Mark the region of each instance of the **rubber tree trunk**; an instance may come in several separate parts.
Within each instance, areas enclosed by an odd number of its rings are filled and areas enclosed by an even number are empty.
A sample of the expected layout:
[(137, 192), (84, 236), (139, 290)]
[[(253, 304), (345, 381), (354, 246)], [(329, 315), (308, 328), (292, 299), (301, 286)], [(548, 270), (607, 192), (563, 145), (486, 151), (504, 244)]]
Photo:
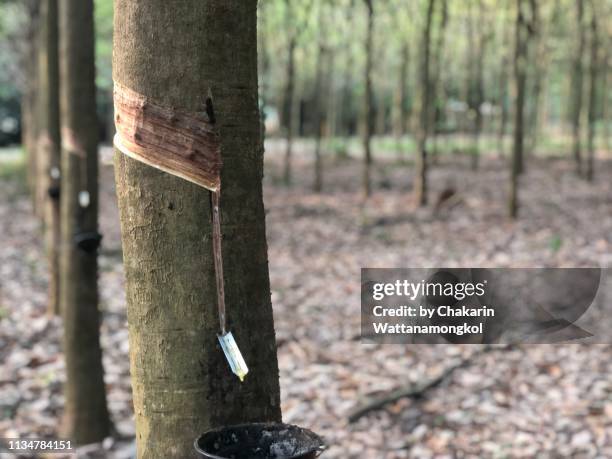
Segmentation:
[(587, 128), (588, 132), (588, 152), (586, 174), (587, 181), (593, 181), (594, 177), (595, 138), (597, 115), (598, 80), (599, 54), (599, 41), (598, 20), (595, 2), (591, 0), (591, 11), (590, 32), (591, 38), (590, 49), (589, 88), (589, 99), (588, 124)]
[(577, 11), (576, 22), (578, 41), (573, 62), (572, 75), (572, 102), (571, 107), (572, 111), (571, 116), (573, 139), (573, 147), (572, 145), (573, 154), (576, 165), (576, 171), (580, 176), (582, 172), (581, 130), (583, 105), (583, 55), (585, 51), (585, 43), (584, 10), (584, 0), (576, 0), (576, 7)]
[(446, 30), (449, 16), (448, 9), (448, 0), (441, 0), (441, 15), (440, 24), (433, 57), (432, 96), (433, 101), (430, 114), (430, 124), (432, 128), (432, 162), (437, 162), (438, 153), (437, 144), (437, 136), (438, 126), (444, 110), (445, 100), (445, 95), (444, 86), (442, 82), (443, 56), (445, 49)]
[[(103, 440), (110, 432), (110, 422), (106, 402), (99, 334), (100, 327), (97, 280), (98, 270), (96, 245), (80, 249), (75, 242), (87, 236), (95, 238), (98, 228), (98, 160), (97, 156), (98, 126), (96, 114), (94, 48), (93, 0), (60, 0), (61, 52), (61, 120), (63, 136), (61, 217), (62, 221), (61, 243), (61, 305), (64, 327), (64, 349), (66, 365), (65, 404), (62, 429), (67, 438), (73, 438), (79, 445)], [(79, 205), (79, 193), (89, 193), (89, 205), (82, 199)]]
[(431, 95), (430, 68), (431, 34), (432, 22), (435, 5), (435, 0), (428, 0), (427, 9), (421, 44), (420, 87), (420, 92), (418, 105), (419, 115), (419, 120), (417, 132), (417, 154), (415, 168), (414, 195), (415, 203), (419, 206), (425, 206), (427, 203), (427, 194), (428, 190), (427, 177), (427, 156), (426, 145), (429, 132), (429, 128)]
[(474, 131), (474, 154), (472, 157), (472, 170), (478, 170), (481, 152), (480, 141), (483, 129), (484, 119), (482, 108), (485, 98), (485, 78), (484, 61), (485, 61), (489, 42), (491, 35), (486, 24), (487, 18), (487, 11), (483, 0), (479, 0), (478, 5), (479, 37), (477, 51), (477, 56), (475, 62), (475, 95), (474, 106), (475, 110)]
[(24, 60), (24, 69), (27, 76), (23, 90), (21, 102), (22, 112), (22, 142), (27, 154), (27, 182), (33, 208), (34, 214), (38, 215), (37, 204), (37, 145), (37, 96), (38, 74), (38, 41), (37, 32), (39, 28), (40, 1), (36, 0), (30, 0), (25, 3), (27, 10), (26, 50)]
[[(355, 61), (351, 46), (353, 38), (347, 33), (347, 40), (345, 43), (346, 60), (344, 68), (343, 86), (342, 90), (340, 108), (340, 121), (345, 139), (347, 154), (349, 149), (348, 144), (350, 138), (353, 134), (354, 128), (355, 112), (354, 108), (353, 87), (354, 67)], [(354, 16), (355, 0), (350, 0), (346, 7), (346, 21), (350, 31), (355, 25)]]
[(513, 151), (511, 165), (509, 203), (509, 216), (514, 219), (518, 217), (519, 205), (519, 177), (521, 170), (524, 142), (524, 114), (526, 91), (528, 44), (529, 33), (525, 16), (525, 8), (526, 0), (517, 0), (517, 12), (515, 42), (514, 71), (516, 102), (515, 100), (514, 118)]
[(327, 64), (327, 52), (322, 44), (319, 47), (317, 62), (317, 66), (315, 82), (315, 97), (316, 101), (315, 118), (315, 143), (314, 166), (314, 172), (313, 191), (317, 193), (321, 192), (323, 188), (323, 168), (322, 145), (327, 117), (325, 113), (325, 84), (323, 81), (324, 68)]
[[(285, 149), (284, 168), (283, 177), (285, 185), (290, 186), (292, 179), (292, 155), (294, 128), (293, 122), (295, 82), (295, 51), (297, 42), (296, 38), (293, 34), (289, 40), (287, 55), (287, 63), (285, 89), (283, 99), (283, 114), (286, 143)], [(289, 1), (287, 2), (286, 8), (290, 8)]]
[[(316, 72), (314, 88), (315, 113), (314, 117), (315, 131), (314, 173), (313, 192), (321, 192), (323, 187), (323, 165), (321, 153), (324, 125), (326, 121), (325, 110), (326, 102), (324, 76), (327, 57), (327, 51), (324, 43), (322, 39), (324, 33), (322, 30), (318, 47), (316, 63)], [(321, 28), (324, 28), (323, 23), (324, 18), (323, 5), (320, 5), (319, 23)]]
[(336, 89), (335, 77), (337, 64), (337, 57), (338, 53), (334, 47), (329, 47), (327, 54), (327, 61), (325, 77), (327, 103), (325, 105), (326, 115), (325, 132), (325, 136), (331, 139), (335, 139), (337, 133), (338, 117), (338, 92)]
[(602, 49), (603, 54), (601, 61), (601, 72), (602, 76), (601, 80), (602, 108), (602, 117), (604, 121), (603, 126), (603, 133), (604, 147), (606, 151), (610, 152), (610, 132), (609, 128), (610, 122), (609, 110), (610, 104), (611, 91), (608, 90), (611, 71), (611, 67), (610, 63), (611, 59), (611, 54), (608, 47)]
[(540, 6), (536, 1), (533, 19), (533, 52), (530, 58), (532, 62), (531, 68), (533, 72), (533, 85), (530, 110), (528, 118), (528, 136), (529, 140), (527, 149), (528, 155), (535, 156), (538, 144), (541, 118), (543, 88), (547, 73), (548, 65), (547, 61), (548, 55), (546, 36), (544, 30), (544, 22), (541, 17)]
[(505, 146), (505, 141), (509, 116), (508, 88), (510, 68), (511, 27), (508, 26), (509, 20), (507, 18), (509, 8), (505, 8), (504, 12), (503, 33), (502, 31), (503, 41), (502, 57), (499, 72), (499, 91), (500, 119), (498, 134), (498, 154), (500, 158), (504, 156), (506, 151)]
[(372, 71), (373, 65), (373, 40), (374, 18), (374, 9), (372, 0), (364, 0), (367, 10), (367, 27), (365, 43), (365, 48), (366, 60), (364, 77), (365, 81), (364, 114), (363, 139), (364, 153), (364, 161), (362, 182), (363, 192), (366, 198), (371, 195), (371, 169), (372, 163), (371, 140), (372, 134), (374, 127), (375, 118), (373, 95)]
[(60, 151), (61, 145), (59, 119), (58, 17), (58, 0), (43, 0), (41, 4), (41, 20), (39, 33), (38, 64), (39, 69), (38, 78), (38, 145), (38, 201), (42, 214), (44, 226), (44, 237), (48, 263), (49, 277), (48, 302), (47, 306), (49, 315), (55, 315), (59, 313), (59, 256), (58, 251), (60, 226), (59, 215), (59, 176), (60, 164)]
[(402, 140), (405, 134), (407, 115), (406, 103), (407, 95), (408, 70), (410, 59), (410, 50), (408, 41), (404, 41), (401, 48), (399, 69), (397, 85), (394, 98), (393, 123), (393, 127), (394, 135), (396, 140), (397, 156), (398, 161), (402, 160), (403, 154)]
[(251, 371), (243, 383), (231, 373), (217, 340), (218, 320), (211, 237), (210, 193), (204, 189), (115, 152), (115, 174), (120, 214), (126, 281), (131, 370), (138, 458), (193, 458), (193, 440), (207, 429), (223, 425), (255, 421), (277, 421), (281, 419), (278, 368), (269, 281), (264, 209), (262, 195), (263, 151), (257, 106), (256, 0), (185, 0), (177, 3), (164, 0), (115, 0), (114, 33), (114, 80), (165, 106), (196, 112), (201, 111), (210, 91), (220, 138), (223, 159), (221, 213), (228, 327), (233, 333)]

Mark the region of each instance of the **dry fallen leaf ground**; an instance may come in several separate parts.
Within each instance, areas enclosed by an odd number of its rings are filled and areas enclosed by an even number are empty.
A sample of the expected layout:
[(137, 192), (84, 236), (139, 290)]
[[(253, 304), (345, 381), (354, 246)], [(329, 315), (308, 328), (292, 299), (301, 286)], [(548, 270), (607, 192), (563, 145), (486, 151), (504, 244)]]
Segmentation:
[[(361, 267), (478, 266), (610, 266), (612, 259), (612, 162), (600, 162), (596, 184), (590, 185), (572, 175), (572, 164), (564, 160), (532, 160), (523, 181), (521, 218), (512, 224), (505, 216), (506, 169), (500, 160), (485, 160), (479, 173), (470, 171), (467, 158), (447, 157), (431, 171), (432, 197), (451, 184), (462, 198), (458, 205), (435, 216), (430, 208), (414, 210), (410, 201), (411, 167), (388, 163), (378, 164), (374, 176), (375, 194), (364, 204), (360, 192), (361, 163), (354, 160), (327, 160), (323, 194), (311, 193), (312, 171), (309, 153), (295, 157), (295, 183), (291, 189), (280, 185), (282, 150), (273, 144), (267, 153), (265, 187), (271, 283), (279, 350), (284, 421), (308, 427), (323, 435), (331, 447), (322, 457), (340, 459), (451, 458), (612, 457), (612, 354), (609, 345), (522, 345), (506, 351), (479, 356), (418, 402), (402, 399), (349, 425), (348, 412), (365, 398), (431, 378), (460, 358), (474, 352), (475, 347), (446, 345), (369, 345), (359, 343), (359, 276)], [(60, 346), (60, 322), (45, 317), (46, 272), (38, 225), (26, 196), (16, 192), (14, 181), (0, 181), (0, 193), (5, 197), (0, 208), (0, 437), (54, 435), (62, 407), (63, 362)], [(124, 291), (117, 212), (113, 190), (112, 167), (102, 167), (101, 227), (104, 238), (100, 259), (101, 308), (103, 312), (102, 338), (109, 404), (117, 429), (129, 439), (83, 448), (79, 457), (129, 458), (135, 453), (130, 438), (133, 433)], [(109, 151), (104, 149), (103, 162), (108, 161)]]

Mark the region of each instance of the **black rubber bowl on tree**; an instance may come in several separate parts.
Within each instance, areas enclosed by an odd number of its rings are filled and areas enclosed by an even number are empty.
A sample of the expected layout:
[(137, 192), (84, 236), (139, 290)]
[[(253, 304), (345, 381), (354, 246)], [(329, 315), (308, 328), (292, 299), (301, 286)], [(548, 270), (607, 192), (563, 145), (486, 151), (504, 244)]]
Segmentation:
[(206, 432), (195, 441), (195, 448), (200, 458), (207, 459), (313, 459), (319, 456), (325, 448), (323, 440), (315, 433), (297, 426), (279, 423), (251, 423), (224, 427)]
[(58, 200), (60, 196), (60, 186), (58, 185), (53, 185), (48, 188), (47, 192), (49, 197), (54, 200)]
[(74, 241), (76, 246), (80, 249), (87, 253), (92, 253), (96, 251), (100, 245), (103, 236), (99, 233), (94, 231), (95, 232), (85, 232), (77, 233), (74, 237)]

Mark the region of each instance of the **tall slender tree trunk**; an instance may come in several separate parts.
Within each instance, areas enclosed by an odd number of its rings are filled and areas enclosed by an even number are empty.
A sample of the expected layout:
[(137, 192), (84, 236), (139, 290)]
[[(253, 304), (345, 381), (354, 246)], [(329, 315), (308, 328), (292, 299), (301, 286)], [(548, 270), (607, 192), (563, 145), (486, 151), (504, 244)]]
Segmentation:
[(603, 131), (604, 145), (605, 149), (608, 153), (610, 150), (610, 131), (609, 127), (611, 119), (609, 115), (610, 99), (609, 83), (611, 70), (610, 59), (611, 61), (611, 55), (609, 49), (604, 47), (603, 51), (604, 55), (601, 61), (601, 71), (602, 75), (601, 90), (602, 95), (603, 93), (602, 104)]
[(584, 0), (576, 0), (577, 16), (576, 23), (578, 38), (578, 42), (574, 58), (572, 73), (572, 96), (571, 115), (573, 138), (573, 155), (575, 160), (577, 174), (582, 175), (581, 129), (583, 103), (583, 55), (585, 50), (584, 4)]
[(468, 72), (468, 88), (470, 113), (472, 120), (472, 149), (471, 162), (472, 170), (477, 170), (480, 160), (480, 137), (482, 133), (483, 122), (482, 105), (484, 101), (484, 61), (487, 48), (487, 43), (489, 39), (488, 32), (483, 30), (486, 21), (484, 7), (484, 3), (480, 0), (478, 2), (478, 25), (479, 34), (477, 44), (474, 31), (474, 17), (470, 13), (469, 30), (469, 40), (470, 72)]
[[(323, 42), (321, 41), (318, 46), (314, 94), (315, 106), (316, 104), (314, 121), (315, 125), (315, 145), (314, 172), (313, 191), (317, 192), (321, 192), (323, 187), (323, 166), (321, 152), (324, 130), (324, 126), (326, 119), (324, 106), (326, 99), (323, 79), (324, 77), (324, 68), (326, 64), (327, 52)], [(321, 13), (320, 21), (323, 15)]]
[(61, 50), (61, 119), (63, 138), (62, 156), (61, 239), (61, 307), (64, 326), (64, 350), (66, 363), (65, 406), (62, 428), (65, 435), (80, 444), (100, 441), (110, 434), (110, 422), (106, 402), (99, 334), (97, 241), (98, 243), (98, 127), (96, 113), (94, 48), (93, 0), (60, 0)]
[[(353, 98), (353, 85), (354, 63), (354, 57), (350, 47), (353, 39), (348, 33), (348, 40), (345, 44), (347, 57), (344, 72), (344, 80), (341, 99), (340, 110), (340, 117), (343, 133), (346, 138), (347, 143), (353, 133), (354, 107)], [(355, 0), (350, 0), (346, 8), (346, 20), (351, 31), (354, 26), (354, 16)]]
[(407, 120), (407, 110), (406, 105), (407, 89), (408, 69), (410, 58), (410, 50), (408, 41), (403, 42), (400, 55), (400, 68), (395, 96), (394, 125), (394, 132), (396, 141), (397, 155), (398, 162), (403, 158), (403, 153), (402, 141), (405, 135), (406, 124)]
[(417, 132), (417, 154), (415, 168), (414, 195), (416, 204), (424, 207), (427, 203), (427, 155), (426, 146), (429, 130), (429, 107), (431, 100), (430, 61), (431, 29), (435, 0), (428, 0), (425, 24), (423, 30), (423, 35), (421, 44), (420, 75), (420, 91), (418, 108), (419, 112), (419, 124)]
[(216, 339), (219, 329), (212, 250), (209, 191), (115, 152), (115, 169), (126, 274), (131, 369), (136, 425), (138, 458), (193, 458), (193, 439), (211, 427), (244, 422), (280, 420), (278, 368), (269, 283), (264, 209), (262, 195), (263, 153), (257, 106), (256, 0), (184, 0), (176, 3), (163, 0), (115, 0), (114, 80), (156, 103), (191, 112), (202, 112), (205, 99), (212, 105), (220, 136), (223, 161), (221, 204), (221, 225), (228, 327), (233, 333), (251, 371), (242, 383), (232, 374)]
[(431, 109), (430, 121), (431, 125), (432, 145), (432, 162), (437, 162), (438, 153), (437, 142), (437, 137), (438, 126), (443, 114), (445, 102), (445, 95), (444, 86), (442, 83), (442, 73), (445, 47), (446, 31), (448, 20), (448, 0), (441, 0), (441, 17), (439, 30), (434, 53), (433, 74), (432, 81), (433, 103)]
[(48, 313), (54, 315), (59, 313), (59, 257), (58, 253), (60, 225), (59, 216), (59, 182), (60, 158), (59, 95), (58, 39), (58, 5), (57, 0), (43, 0), (41, 4), (41, 12), (40, 43), (38, 51), (38, 65), (39, 69), (38, 82), (38, 167), (39, 195), (38, 202), (41, 207), (44, 226), (44, 236), (48, 262), (49, 276)]
[(353, 91), (353, 82), (354, 60), (352, 53), (349, 52), (346, 63), (343, 89), (341, 98), (342, 102), (340, 109), (340, 116), (343, 134), (347, 142), (355, 131), (353, 130), (355, 114), (354, 116)]
[(364, 148), (364, 162), (362, 184), (364, 196), (367, 198), (371, 195), (371, 169), (372, 163), (371, 140), (375, 120), (374, 119), (375, 115), (374, 108), (372, 75), (373, 61), (373, 40), (374, 18), (374, 9), (372, 0), (364, 0), (367, 10), (367, 28), (365, 44), (366, 63), (365, 68), (365, 87), (364, 110), (363, 142)]
[(543, 86), (545, 81), (548, 67), (547, 63), (548, 53), (546, 40), (546, 36), (544, 30), (544, 22), (541, 17), (540, 10), (540, 6), (536, 1), (533, 19), (533, 34), (534, 39), (533, 46), (532, 60), (533, 78), (533, 86), (528, 125), (528, 144), (527, 151), (530, 156), (534, 156), (536, 153), (540, 128)]
[[(285, 185), (290, 185), (292, 178), (292, 170), (291, 166), (292, 160), (293, 136), (294, 132), (294, 119), (293, 115), (294, 107), (295, 73), (295, 60), (296, 38), (293, 34), (289, 40), (287, 60), (286, 79), (286, 84), (283, 99), (283, 113), (286, 144), (285, 148), (284, 169), (283, 177)], [(290, 3), (288, 0), (286, 7), (290, 9)]]
[(37, 140), (37, 96), (38, 74), (38, 47), (39, 41), (37, 32), (39, 28), (40, 0), (30, 0), (25, 3), (28, 16), (26, 37), (27, 43), (24, 65), (25, 72), (27, 76), (21, 99), (22, 119), (22, 142), (27, 154), (27, 181), (34, 213), (38, 216), (37, 203)]
[(498, 151), (499, 157), (505, 156), (505, 141), (509, 116), (508, 88), (510, 67), (511, 31), (511, 27), (509, 27), (510, 20), (507, 16), (509, 8), (505, 8), (502, 37), (503, 35), (503, 45), (502, 57), (500, 66), (499, 81), (499, 89), (500, 121), (498, 133)]
[(338, 113), (338, 92), (336, 89), (335, 77), (337, 61), (337, 51), (332, 46), (328, 50), (326, 72), (325, 78), (326, 86), (325, 90), (328, 101), (325, 108), (326, 112), (325, 136), (330, 139), (334, 139), (337, 133)]
[(591, 38), (590, 48), (589, 90), (588, 132), (588, 152), (586, 174), (587, 181), (593, 181), (594, 177), (595, 136), (597, 116), (598, 77), (599, 57), (599, 36), (597, 11), (595, 2), (591, 0), (591, 19), (590, 24)]
[(529, 34), (527, 22), (525, 16), (525, 8), (526, 0), (517, 0), (517, 12), (515, 42), (514, 71), (515, 83), (515, 94), (516, 100), (515, 104), (514, 117), (513, 152), (511, 164), (509, 204), (509, 213), (511, 218), (517, 218), (519, 209), (519, 177), (521, 170), (524, 142), (524, 113), (527, 73), (528, 39)]
[(322, 191), (323, 185), (323, 163), (321, 153), (324, 130), (324, 125), (326, 121), (326, 116), (325, 109), (327, 100), (324, 80), (325, 76), (325, 68), (327, 64), (327, 51), (324, 40), (326, 35), (326, 11), (324, 11), (325, 3), (321, 2), (319, 5), (318, 22), (320, 29), (317, 52), (315, 75), (314, 95), (315, 111), (314, 109), (315, 138), (314, 167), (313, 191), (318, 193)]

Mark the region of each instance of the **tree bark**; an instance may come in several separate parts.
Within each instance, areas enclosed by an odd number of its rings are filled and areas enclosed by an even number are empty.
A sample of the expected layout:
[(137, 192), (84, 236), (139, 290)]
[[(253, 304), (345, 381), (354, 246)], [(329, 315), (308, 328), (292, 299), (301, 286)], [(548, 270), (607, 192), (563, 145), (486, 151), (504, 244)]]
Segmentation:
[[(467, 86), (468, 88), (468, 104), (471, 129), (472, 145), (470, 158), (471, 170), (478, 170), (480, 158), (480, 139), (483, 127), (483, 120), (482, 105), (484, 102), (484, 94), (485, 90), (484, 79), (484, 63), (490, 32), (487, 30), (485, 6), (482, 0), (478, 0), (478, 18), (476, 21), (472, 12), (472, 3), (470, 3), (469, 12), (468, 29), (469, 49), (468, 53), (469, 59), (469, 66)], [(475, 28), (478, 28), (478, 40), (476, 40), (475, 33)]]
[(45, 244), (49, 269), (48, 314), (55, 315), (59, 313), (59, 262), (58, 249), (60, 225), (58, 192), (59, 188), (59, 177), (53, 175), (59, 173), (60, 165), (60, 150), (61, 146), (59, 120), (59, 86), (58, 47), (58, 5), (57, 0), (43, 0), (41, 4), (41, 20), (39, 34), (40, 41), (38, 49), (38, 100), (37, 105), (38, 113), (37, 128), (38, 170), (37, 174), (38, 188), (38, 204), (42, 212)]
[[(93, 0), (60, 0), (61, 48), (61, 116), (63, 139), (62, 155), (61, 238), (61, 307), (64, 326), (64, 350), (66, 363), (65, 406), (62, 427), (63, 434), (81, 444), (99, 441), (110, 434), (110, 422), (106, 401), (99, 333), (100, 321), (99, 316), (97, 279), (98, 273), (96, 237), (98, 229), (98, 127), (96, 111), (94, 48)], [(89, 193), (89, 203), (79, 203), (79, 193)], [(85, 245), (77, 246), (78, 241)]]
[(610, 73), (611, 65), (610, 66), (611, 57), (609, 49), (604, 47), (603, 51), (604, 55), (601, 61), (601, 71), (602, 75), (601, 92), (603, 94), (602, 101), (602, 117), (604, 121), (603, 126), (604, 147), (606, 151), (610, 152), (610, 132), (609, 128), (610, 122), (609, 110), (610, 104), (610, 91), (608, 90), (609, 86)]
[[(285, 93), (283, 99), (283, 122), (285, 130), (285, 136), (286, 140), (284, 164), (284, 172), (283, 176), (285, 185), (290, 185), (292, 178), (291, 169), (294, 126), (293, 119), (294, 105), (295, 77), (295, 52), (297, 41), (295, 35), (292, 35), (289, 40), (287, 60)], [(290, 2), (286, 1), (286, 8), (290, 8)]]
[(444, 86), (442, 83), (442, 70), (443, 56), (445, 48), (446, 30), (448, 19), (448, 0), (442, 0), (441, 10), (441, 17), (439, 30), (434, 53), (434, 58), (432, 82), (433, 102), (431, 109), (432, 145), (432, 161), (436, 163), (438, 154), (437, 147), (437, 135), (438, 125), (444, 110), (445, 101)]
[(326, 101), (324, 77), (327, 57), (327, 52), (324, 41), (325, 33), (325, 20), (324, 3), (319, 4), (319, 15), (318, 22), (320, 29), (316, 62), (314, 92), (315, 111), (314, 115), (315, 133), (314, 172), (313, 191), (318, 193), (322, 191), (323, 185), (323, 166), (321, 152), (324, 127), (326, 120), (325, 108), (324, 107)]
[(324, 90), (323, 77), (323, 69), (326, 58), (326, 52), (323, 43), (319, 43), (316, 66), (315, 89), (315, 114), (314, 118), (315, 128), (315, 143), (314, 166), (314, 172), (313, 191), (318, 193), (322, 191), (323, 185), (323, 168), (321, 152), (323, 135), (325, 120), (325, 115), (323, 106), (325, 98), (323, 95)]
[(510, 217), (514, 219), (518, 217), (519, 205), (519, 198), (518, 194), (519, 186), (519, 176), (521, 172), (524, 141), (524, 112), (527, 72), (528, 40), (529, 33), (524, 8), (525, 0), (517, 0), (517, 12), (515, 42), (514, 71), (515, 83), (515, 95), (516, 99), (515, 103), (514, 118), (513, 151), (511, 166), (509, 204), (509, 211)]
[(533, 82), (532, 101), (530, 109), (528, 125), (529, 139), (527, 150), (530, 157), (536, 154), (540, 130), (542, 98), (543, 88), (547, 73), (548, 66), (547, 62), (548, 56), (546, 37), (544, 30), (544, 22), (541, 17), (539, 4), (535, 2), (535, 9), (533, 19), (533, 34), (534, 39), (532, 56)]
[[(511, 27), (508, 27), (509, 20), (506, 19), (506, 15), (504, 15), (503, 36), (503, 47), (499, 78), (499, 103), (501, 112), (500, 117), (500, 121), (498, 133), (498, 153), (499, 157), (505, 156), (505, 141), (509, 116), (508, 85), (509, 77), (511, 38)], [(508, 7), (505, 11), (509, 9)]]
[[(351, 48), (352, 40), (352, 36), (348, 34), (348, 39), (345, 45), (347, 57), (344, 72), (344, 79), (341, 99), (340, 116), (340, 122), (343, 127), (343, 132), (347, 143), (354, 132), (355, 122), (355, 113), (353, 99), (353, 90), (354, 56)], [(349, 29), (352, 30), (354, 26), (354, 16), (355, 0), (350, 0), (346, 8), (346, 19)]]
[(115, 169), (126, 274), (131, 368), (139, 458), (194, 458), (193, 441), (202, 432), (213, 427), (244, 422), (281, 420), (278, 369), (269, 282), (264, 210), (262, 196), (263, 152), (257, 104), (256, 0), (185, 0), (179, 3), (162, 0), (115, 0), (114, 80), (165, 106), (199, 112), (210, 91), (220, 138), (224, 165), (222, 174), (221, 215), (228, 327), (236, 338), (250, 370), (243, 384), (232, 374), (217, 341), (218, 322), (212, 250), (209, 191), (115, 152)]
[(425, 24), (423, 30), (423, 34), (421, 46), (420, 93), (418, 106), (419, 114), (419, 126), (417, 132), (417, 153), (415, 169), (414, 194), (416, 204), (424, 207), (427, 203), (427, 155), (426, 146), (429, 130), (429, 107), (431, 96), (430, 63), (431, 26), (435, 4), (435, 0), (428, 0)]
[(407, 89), (408, 69), (410, 58), (410, 50), (408, 41), (404, 41), (402, 45), (400, 57), (400, 68), (395, 96), (395, 108), (394, 112), (395, 116), (394, 123), (394, 130), (397, 146), (397, 158), (399, 162), (403, 155), (402, 140), (405, 135), (406, 124), (407, 120), (407, 110), (406, 105)]
[(585, 45), (584, 10), (584, 0), (576, 0), (578, 44), (575, 53), (572, 72), (572, 112), (571, 116), (573, 137), (573, 145), (572, 149), (576, 165), (576, 171), (578, 175), (582, 174), (581, 130), (581, 122), (583, 106), (583, 57)]
[(24, 59), (24, 72), (27, 76), (21, 99), (22, 115), (22, 140), (27, 156), (27, 180), (34, 214), (38, 216), (37, 201), (38, 194), (37, 189), (37, 141), (38, 137), (37, 130), (37, 96), (38, 74), (38, 47), (39, 41), (38, 36), (40, 8), (40, 2), (36, 0), (30, 0), (25, 3), (28, 17), (26, 36), (27, 44)]
[(364, 196), (367, 198), (371, 195), (371, 167), (372, 163), (371, 140), (375, 119), (372, 80), (373, 54), (373, 42), (374, 12), (372, 0), (364, 0), (367, 10), (367, 29), (365, 43), (365, 47), (366, 61), (364, 78), (365, 80), (364, 115), (363, 140), (364, 150), (364, 160), (362, 184)]
[(591, 0), (591, 14), (590, 29), (591, 33), (590, 54), (590, 64), (589, 75), (590, 79), (589, 86), (589, 96), (588, 127), (588, 152), (586, 174), (587, 181), (593, 181), (594, 177), (595, 138), (597, 115), (598, 78), (599, 56), (599, 37), (597, 13), (596, 9), (595, 2)]

